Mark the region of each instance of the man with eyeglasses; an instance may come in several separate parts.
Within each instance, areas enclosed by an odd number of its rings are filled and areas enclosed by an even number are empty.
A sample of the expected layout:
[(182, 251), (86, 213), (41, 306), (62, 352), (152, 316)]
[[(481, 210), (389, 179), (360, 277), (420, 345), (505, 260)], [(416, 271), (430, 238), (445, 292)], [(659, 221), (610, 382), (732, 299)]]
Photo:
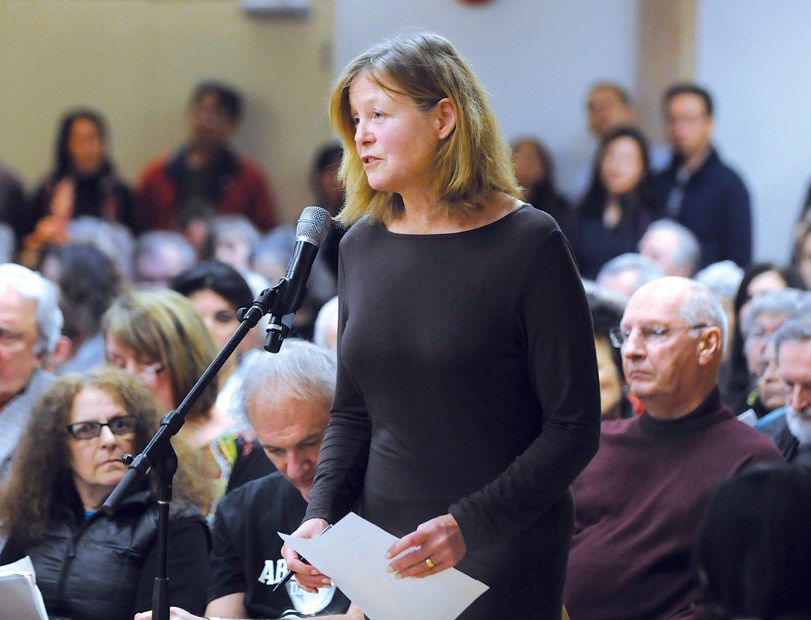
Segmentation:
[(0, 265), (0, 479), (4, 477), (21, 434), (28, 420), (31, 407), (38, 396), (55, 378), (42, 368), (49, 355), (54, 351), (60, 338), (63, 318), (58, 302), (58, 292), (53, 284), (36, 273), (17, 264), (8, 263)]
[(663, 106), (673, 154), (670, 166), (656, 176), (656, 186), (667, 216), (690, 229), (698, 239), (701, 249), (701, 266), (728, 259), (744, 268), (751, 261), (752, 241), (751, 205), (748, 190), (739, 175), (722, 161), (711, 141), (714, 126), (713, 101), (707, 90), (693, 83), (677, 83), (668, 88), (663, 97)]
[[(325, 584), (317, 593), (309, 593), (300, 588), (294, 579), (286, 580), (287, 568), (281, 553), (282, 541), (277, 532), (291, 532), (298, 527), (304, 515), (316, 468), (320, 446), (329, 420), (335, 385), (336, 361), (334, 353), (308, 342), (293, 339), (287, 341), (278, 354), (254, 357), (248, 363), (241, 391), (248, 420), (267, 455), (278, 471), (248, 483), (228, 493), (217, 505), (212, 534), (211, 573), (205, 617), (211, 620), (258, 618), (283, 620), (315, 616), (325, 620), (363, 620), (363, 616), (332, 583)], [(181, 609), (172, 608), (170, 620), (204, 620)], [(135, 615), (135, 620), (150, 620), (153, 612)]]
[(621, 349), (623, 368), (629, 387), (645, 408), (636, 418), (603, 422), (599, 452), (572, 486), (576, 501), (576, 525), (570, 553), (564, 600), (571, 617), (593, 620), (649, 620), (653, 618), (703, 618), (704, 609), (697, 605), (699, 580), (691, 561), (691, 545), (706, 501), (717, 484), (754, 462), (780, 460), (780, 453), (756, 431), (738, 421), (722, 401), (716, 384), (726, 329), (726, 315), (717, 298), (704, 286), (686, 278), (665, 277), (642, 286), (629, 300), (619, 326), (611, 333), (613, 344)]

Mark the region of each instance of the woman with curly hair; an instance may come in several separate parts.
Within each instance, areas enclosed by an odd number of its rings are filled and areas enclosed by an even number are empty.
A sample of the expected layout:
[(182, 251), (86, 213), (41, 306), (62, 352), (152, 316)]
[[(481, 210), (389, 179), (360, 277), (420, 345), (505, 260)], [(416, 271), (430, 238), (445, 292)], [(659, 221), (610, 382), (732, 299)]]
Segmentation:
[[(134, 613), (151, 607), (152, 587), (158, 571), (156, 478), (150, 475), (126, 497), (111, 516), (99, 509), (128, 469), (121, 457), (142, 451), (159, 426), (160, 413), (151, 394), (134, 379), (116, 368), (102, 367), (86, 375), (68, 375), (59, 379), (45, 392), (32, 411), (30, 420), (16, 453), (12, 469), (0, 499), (0, 520), (7, 543), (0, 555), (0, 565), (30, 555), (49, 616), (93, 620), (130, 619)], [(205, 520), (199, 507), (208, 504), (207, 488), (195, 455), (181, 439), (173, 442), (179, 458), (169, 522), (169, 595), (171, 603), (202, 611), (205, 605), (209, 541)]]

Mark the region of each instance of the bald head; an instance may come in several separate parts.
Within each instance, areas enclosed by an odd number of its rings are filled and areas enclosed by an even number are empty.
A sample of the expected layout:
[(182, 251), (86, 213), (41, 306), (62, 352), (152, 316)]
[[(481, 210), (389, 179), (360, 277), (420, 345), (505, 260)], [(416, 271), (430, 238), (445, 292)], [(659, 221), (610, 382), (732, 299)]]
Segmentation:
[(691, 280), (679, 277), (664, 277), (644, 285), (633, 294), (626, 307), (621, 324), (624, 340), (622, 347), (623, 366), (630, 388), (639, 398), (653, 417), (672, 419), (688, 414), (704, 401), (715, 385), (723, 351), (723, 340), (726, 329), (726, 318), (720, 303), (706, 287)]

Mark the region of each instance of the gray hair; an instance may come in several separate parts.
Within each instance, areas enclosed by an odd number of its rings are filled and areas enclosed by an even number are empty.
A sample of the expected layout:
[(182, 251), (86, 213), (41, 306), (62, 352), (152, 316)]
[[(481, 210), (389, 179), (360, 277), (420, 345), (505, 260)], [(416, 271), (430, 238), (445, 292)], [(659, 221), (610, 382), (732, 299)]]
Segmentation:
[(665, 276), (661, 269), (654, 264), (651, 260), (638, 253), (629, 252), (620, 255), (608, 261), (603, 265), (598, 274), (596, 280), (597, 284), (601, 286), (601, 281), (610, 276), (629, 270), (636, 270), (638, 273), (638, 279), (637, 288), (652, 281)]
[(172, 231), (158, 230), (154, 230), (143, 233), (139, 236), (136, 243), (135, 258), (136, 261), (144, 256), (160, 256), (168, 249), (172, 249), (177, 254), (184, 269), (193, 265), (197, 259), (194, 249), (181, 233)]
[(655, 221), (648, 226), (645, 235), (658, 232), (668, 232), (673, 234), (677, 241), (676, 250), (671, 258), (674, 266), (689, 266), (691, 274), (694, 272), (700, 261), (700, 247), (696, 236), (686, 227), (672, 220), (665, 219)]
[(303, 400), (320, 400), (330, 407), (334, 398), (336, 381), (337, 363), (335, 353), (304, 340), (288, 339), (278, 353), (256, 356), (250, 360), (244, 370), (244, 379), (241, 389), (242, 408), (250, 421), (251, 414), (249, 405), (257, 391), (270, 385), (290, 396)]
[(731, 260), (724, 260), (709, 265), (694, 275), (693, 279), (703, 284), (712, 291), (726, 300), (733, 301), (739, 288), (744, 275), (744, 270)]
[(775, 355), (779, 356), (780, 349), (783, 343), (790, 341), (795, 341), (804, 342), (811, 341), (811, 317), (806, 316), (791, 318), (785, 321), (772, 336), (775, 347)]
[(243, 237), (249, 244), (252, 249), (259, 242), (261, 235), (258, 228), (244, 215), (235, 214), (233, 215), (220, 215), (213, 218), (210, 223), (210, 232), (213, 243), (216, 243), (219, 236), (227, 232), (234, 231)]
[(741, 326), (741, 332), (745, 338), (749, 336), (756, 317), (764, 312), (783, 313), (787, 317), (795, 313), (802, 307), (803, 302), (809, 300), (809, 292), (797, 289), (787, 288), (768, 292), (753, 299), (751, 302), (746, 319)]
[(723, 343), (727, 343), (728, 327), (728, 322), (726, 313), (718, 297), (708, 288), (702, 284), (692, 280), (687, 280), (689, 293), (680, 310), (681, 315), (689, 325), (705, 324), (711, 326), (716, 326), (720, 329)]
[(17, 264), (11, 263), (0, 264), (0, 283), (5, 283), (23, 297), (36, 301), (36, 323), (38, 334), (35, 350), (36, 355), (48, 355), (54, 351), (61, 334), (63, 323), (63, 315), (59, 305), (59, 295), (57, 286), (37, 273)]

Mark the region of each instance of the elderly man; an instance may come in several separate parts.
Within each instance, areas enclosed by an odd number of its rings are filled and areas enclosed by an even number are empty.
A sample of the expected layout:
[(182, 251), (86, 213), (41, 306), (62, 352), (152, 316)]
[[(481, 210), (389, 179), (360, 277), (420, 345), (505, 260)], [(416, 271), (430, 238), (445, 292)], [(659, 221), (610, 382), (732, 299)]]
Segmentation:
[(576, 498), (576, 525), (570, 555), (564, 599), (571, 618), (641, 620), (657, 618), (700, 618), (703, 609), (696, 608), (698, 577), (690, 559), (693, 536), (710, 493), (719, 482), (753, 462), (781, 460), (776, 447), (755, 430), (737, 421), (720, 399), (716, 379), (723, 352), (726, 316), (715, 296), (703, 286), (685, 278), (665, 277), (643, 286), (629, 299), (619, 328), (612, 332), (613, 343), (621, 348), (624, 372), (630, 388), (645, 408), (636, 418), (603, 422), (600, 450), (572, 487)]
[(777, 360), (778, 373), (783, 382), (786, 408), (774, 411), (770, 422), (762, 426), (759, 430), (772, 439), (788, 462), (807, 466), (811, 466), (811, 317), (805, 316), (788, 320), (778, 329), (773, 338)]
[(58, 291), (54, 285), (36, 273), (16, 264), (7, 263), (0, 265), (0, 479), (6, 471), (19, 438), (27, 422), (30, 410), (36, 398), (53, 380), (53, 376), (41, 369), (59, 341), (63, 320), (58, 301)]
[[(335, 385), (336, 363), (333, 353), (305, 341), (289, 340), (279, 354), (254, 357), (246, 371), (242, 391), (245, 411), (259, 441), (278, 471), (242, 486), (227, 494), (218, 504), (213, 527), (213, 546), (211, 554), (211, 577), (206, 618), (239, 618), (287, 619), (316, 616), (326, 620), (363, 620), (363, 615), (354, 606), (347, 612), (349, 601), (334, 585), (311, 595), (299, 588), (293, 579), (274, 591), (287, 572), (281, 553), (282, 541), (276, 532), (290, 532), (297, 528), (303, 518), (317, 464), (319, 449), (329, 418)], [(183, 610), (172, 608), (171, 620), (200, 620)], [(146, 620), (152, 617), (151, 612), (136, 615), (135, 620)]]
[(685, 227), (671, 220), (664, 219), (653, 222), (648, 228), (640, 240), (639, 245), (639, 252), (659, 267), (666, 275), (686, 277), (691, 277), (698, 266), (700, 261), (700, 248), (697, 240), (691, 231)]

